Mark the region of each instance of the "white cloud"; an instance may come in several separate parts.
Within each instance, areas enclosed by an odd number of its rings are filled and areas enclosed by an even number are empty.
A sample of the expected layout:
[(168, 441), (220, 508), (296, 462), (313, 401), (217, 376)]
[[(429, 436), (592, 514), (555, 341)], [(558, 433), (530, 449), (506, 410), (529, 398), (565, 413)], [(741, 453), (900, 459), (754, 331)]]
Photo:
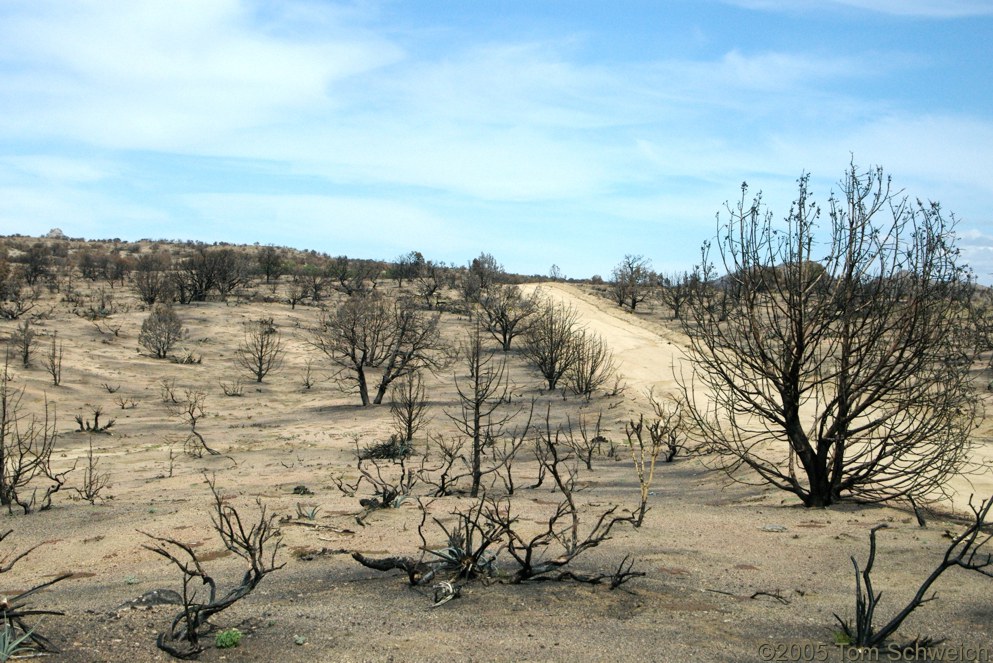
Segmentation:
[[(749, 118), (776, 110), (783, 91), (864, 73), (845, 58), (817, 59), (781, 53), (748, 56), (735, 50), (709, 63), (675, 60), (636, 64), (580, 65), (571, 59), (575, 45), (568, 42), (481, 44), (436, 59), (410, 60), (395, 39), (387, 39), (346, 23), (337, 12), (322, 18), (279, 13), (261, 18), (232, 0), (211, 2), (102, 4), (26, 4), (27, 15), (11, 12), (0, 31), (7, 59), (24, 63), (20, 74), (3, 73), (0, 88), (11, 111), (0, 115), (0, 126), (9, 134), (42, 138), (65, 138), (105, 148), (160, 151), (282, 161), (289, 169), (310, 171), (340, 182), (421, 186), (479, 198), (521, 200), (554, 199), (607, 191), (638, 173), (641, 163), (624, 163), (633, 150), (635, 128), (646, 127), (645, 134), (686, 133), (690, 142), (700, 137), (700, 119), (733, 107)], [(321, 34), (290, 40), (291, 26), (300, 30), (316, 20), (328, 24)], [(290, 5), (295, 11), (318, 12), (320, 5)]]
[[(983, 223), (982, 206), (993, 191), (993, 128), (985, 119), (902, 109), (878, 91), (926, 61), (929, 55), (873, 57), (871, 67), (859, 48), (828, 55), (782, 51), (750, 52), (731, 41), (725, 52), (703, 58), (646, 55), (642, 61), (612, 61), (584, 51), (584, 41), (562, 36), (496, 43), (468, 33), (438, 44), (377, 14), (375, 2), (340, 8), (325, 2), (245, 3), (229, 0), (112, 3), (32, 1), (0, 3), (0, 139), (10, 157), (0, 157), (0, 184), (21, 187), (13, 204), (3, 201), (9, 222), (68, 226), (75, 207), (81, 223), (160, 221), (148, 234), (186, 235), (199, 239), (290, 242), (308, 246), (314, 226), (344, 242), (368, 242), (369, 227), (398, 246), (379, 255), (434, 245), (476, 254), (488, 246), (514, 251), (524, 224), (551, 217), (558, 249), (583, 269), (631, 241), (661, 253), (671, 251), (672, 223), (694, 237), (681, 251), (694, 254), (699, 241), (712, 234), (714, 214), (745, 178), (778, 212), (788, 207), (801, 171), (813, 172), (818, 196), (825, 198), (854, 151), (857, 162), (884, 164), (900, 185), (939, 199), (970, 223)], [(213, 158), (196, 190), (221, 192), (176, 197), (190, 183), (174, 172), (203, 155)], [(813, 2), (743, 0), (737, 4), (768, 9), (810, 8)], [(900, 2), (920, 15), (939, 11), (938, 2)], [(837, 0), (895, 13), (897, 2)], [(257, 184), (278, 192), (282, 180), (293, 180), (292, 194), (259, 195)], [(124, 201), (147, 194), (140, 205), (114, 201), (114, 186), (126, 189)], [(980, 11), (976, 3), (941, 3), (957, 12)], [(615, 238), (606, 223), (626, 224), (627, 237)], [(581, 233), (568, 233), (570, 219), (590, 226)], [(587, 244), (571, 249), (572, 234)], [(867, 93), (863, 84), (884, 83)]]
[(986, 223), (983, 231), (975, 228), (957, 231), (958, 241), (957, 245), (961, 250), (962, 261), (970, 266), (978, 282), (985, 285), (993, 285), (993, 236), (989, 231), (993, 224)]
[(993, 162), (989, 159), (993, 145), (993, 122), (965, 117), (930, 115), (913, 116), (890, 116), (865, 125), (854, 133), (851, 140), (880, 162), (886, 163), (891, 161), (910, 171), (909, 175), (934, 182), (944, 181), (984, 191), (993, 197)]
[(786, 11), (795, 12), (830, 9), (831, 5), (849, 7), (872, 12), (902, 16), (932, 18), (961, 18), (993, 15), (993, 5), (987, 0), (723, 0), (728, 4), (766, 11)]
[(0, 121), (7, 131), (30, 136), (57, 136), (114, 148), (180, 150), (193, 150), (217, 134), (230, 135), (280, 121), (290, 113), (334, 106), (334, 85), (345, 79), (397, 61), (403, 53), (393, 44), (357, 31), (349, 34), (333, 29), (321, 42), (284, 39), (266, 33), (238, 2), (216, 0), (211, 2), (45, 3), (21, 5), (22, 12), (8, 11), (0, 25), (1, 58), (8, 64), (0, 80), (7, 109)]
[(957, 18), (993, 15), (993, 7), (988, 0), (834, 0), (838, 3), (871, 11), (898, 15), (940, 18)]
[(860, 78), (869, 75), (855, 58), (845, 57), (813, 57), (791, 53), (771, 52), (747, 56), (736, 50), (732, 50), (725, 55), (718, 68), (709, 64), (689, 66), (682, 62), (681, 70), (704, 76), (703, 84), (713, 82), (736, 88), (762, 92), (778, 92), (814, 89), (826, 80)]
[[(232, 149), (239, 154), (256, 158), (278, 158), (338, 181), (426, 187), (484, 199), (529, 200), (574, 198), (602, 193), (656, 176), (646, 166), (664, 173), (678, 170), (683, 175), (712, 176), (716, 164), (721, 172), (739, 167), (753, 156), (749, 143), (761, 137), (720, 119), (731, 107), (742, 124), (782, 111), (784, 91), (863, 74), (846, 59), (820, 60), (775, 53), (749, 57), (735, 51), (712, 62), (669, 61), (611, 67), (579, 65), (565, 61), (546, 48), (526, 46), (472, 50), (455, 61), (409, 63), (356, 82), (365, 91), (350, 106), (320, 122), (295, 126), (291, 133), (283, 127), (261, 129)], [(825, 97), (818, 112), (828, 113), (846, 100)]]
[[(349, 252), (335, 246), (362, 247), (371, 252), (362, 257), (390, 258), (401, 252), (423, 244), (426, 238), (439, 238), (444, 243), (455, 234), (444, 219), (413, 204), (348, 196), (320, 195), (192, 194), (182, 197), (182, 202), (199, 217), (210, 220), (210, 231), (216, 239), (269, 242), (275, 242), (277, 237), (287, 238), (279, 243), (290, 243), (301, 248), (324, 248), (330, 252)], [(190, 225), (197, 226), (195, 219)]]
[(12, 155), (0, 157), (0, 178), (6, 179), (27, 176), (49, 182), (54, 181), (66, 183), (89, 183), (101, 181), (111, 175), (112, 166), (92, 159), (85, 159), (46, 155)]
[(1, 186), (0, 191), (0, 228), (5, 232), (38, 236), (55, 227), (60, 227), (68, 236), (92, 238), (120, 237), (134, 239), (145, 237), (151, 232), (160, 236), (172, 236), (170, 229), (175, 227), (168, 212), (151, 205), (129, 203), (110, 195), (67, 187), (47, 187)]
[[(380, 37), (334, 12), (325, 16), (319, 4), (287, 5), (262, 17), (233, 0), (177, 3), (77, 4), (65, 12), (59, 4), (26, 5), (29, 15), (13, 14), (0, 30), (3, 51), (27, 64), (20, 75), (7, 73), (0, 86), (14, 111), (0, 115), (0, 125), (12, 134), (70, 139), (98, 147), (271, 160), (293, 172), (320, 176), (345, 185), (416, 187), (482, 200), (528, 201), (586, 199), (666, 175), (718, 178), (745, 170), (755, 158), (750, 123), (783, 112), (784, 100), (799, 94), (820, 98), (825, 109), (845, 102), (817, 92), (818, 84), (868, 75), (848, 58), (816, 58), (786, 53), (745, 54), (735, 49), (712, 61), (669, 60), (621, 64), (578, 64), (573, 42), (481, 43), (434, 58), (411, 59), (397, 40)], [(731, 110), (739, 127), (722, 119)], [(323, 31), (306, 29), (321, 22)]]

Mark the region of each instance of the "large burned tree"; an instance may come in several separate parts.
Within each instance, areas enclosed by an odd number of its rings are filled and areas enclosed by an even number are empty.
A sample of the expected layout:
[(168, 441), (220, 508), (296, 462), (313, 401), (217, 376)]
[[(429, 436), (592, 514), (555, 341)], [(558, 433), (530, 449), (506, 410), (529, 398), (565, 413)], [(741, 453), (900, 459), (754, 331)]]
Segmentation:
[(717, 247), (727, 275), (716, 280), (706, 246), (683, 324), (691, 342), (692, 378), (684, 384), (694, 420), (704, 440), (737, 478), (746, 467), (761, 481), (798, 495), (807, 506), (827, 506), (845, 497), (870, 502), (906, 497), (923, 501), (944, 494), (947, 479), (966, 468), (972, 428), (980, 414), (968, 374), (975, 349), (968, 336), (967, 311), (971, 282), (954, 243), (954, 217), (946, 218), (937, 204), (911, 201), (894, 191), (880, 168), (861, 172), (853, 165), (827, 204), (829, 227), (819, 229), (820, 207), (812, 201), (806, 176), (800, 178), (798, 195), (782, 225), (776, 224), (758, 196), (748, 203), (747, 185), (720, 228)]
[(339, 375), (348, 382), (353, 382), (359, 393), (363, 407), (370, 404), (369, 371), (379, 372), (379, 380), (372, 403), (381, 404), (390, 384), (397, 379), (422, 368), (435, 369), (446, 359), (445, 348), (438, 329), (439, 315), (423, 313), (407, 298), (396, 299), (373, 292), (350, 296), (333, 311), (323, 315), (312, 337), (312, 344), (326, 355), (341, 369)]

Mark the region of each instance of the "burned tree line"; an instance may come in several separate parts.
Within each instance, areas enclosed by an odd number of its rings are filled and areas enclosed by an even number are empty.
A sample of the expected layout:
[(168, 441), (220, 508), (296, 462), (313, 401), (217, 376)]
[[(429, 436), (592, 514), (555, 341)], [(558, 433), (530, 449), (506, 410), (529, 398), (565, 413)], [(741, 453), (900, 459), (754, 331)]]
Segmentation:
[[(692, 344), (694, 367), (683, 395), (709, 449), (728, 460), (727, 467), (749, 467), (760, 479), (795, 493), (807, 504), (826, 504), (846, 496), (867, 500), (906, 498), (922, 501), (948, 477), (967, 468), (967, 433), (980, 414), (966, 365), (990, 346), (988, 294), (976, 288), (954, 245), (954, 224), (937, 205), (901, 199), (878, 168), (860, 172), (853, 166), (827, 207), (828, 243), (814, 241), (822, 214), (804, 178), (781, 228), (776, 228), (759, 195), (749, 201), (745, 188), (736, 207), (729, 207), (721, 236), (705, 246), (699, 264), (685, 274), (658, 274), (645, 256), (627, 254), (613, 272), (614, 297), (632, 312), (651, 295), (666, 301)], [(230, 298), (240, 287), (252, 288), (263, 301), (295, 303), (306, 298), (323, 309), (310, 343), (326, 356), (340, 381), (353, 385), (363, 404), (382, 404), (393, 381), (421, 370), (442, 371), (452, 362), (451, 350), (437, 333), (441, 310), (477, 317), (503, 351), (524, 354), (551, 390), (563, 388), (587, 397), (617, 377), (613, 357), (601, 338), (580, 325), (573, 310), (516, 285), (492, 255), (483, 253), (464, 267), (436, 265), (414, 250), (385, 263), (266, 246), (255, 248), (157, 243), (146, 252), (116, 241), (69, 250), (67, 240), (8, 240), (0, 265), (4, 277), (3, 315), (24, 320), (9, 340), (26, 367), (32, 360), (34, 334), (29, 322), (42, 284), (76, 302), (78, 282), (105, 279), (112, 289), (130, 280), (141, 303), (154, 308), (138, 339), (155, 357), (165, 358), (185, 338), (181, 319), (169, 305)], [(238, 363), (257, 382), (279, 367), (282, 351), (278, 329), (257, 325), (238, 352)], [(87, 308), (97, 328), (118, 335), (111, 300)], [(46, 360), (56, 387), (60, 381), (64, 346), (57, 346)], [(693, 384), (707, 387), (721, 402), (695, 403)], [(757, 436), (783, 441), (768, 452), (750, 443)], [(799, 413), (815, 402), (824, 410), (808, 422)], [(396, 292), (381, 286), (386, 277), (397, 281)], [(282, 299), (300, 287), (299, 299)], [(197, 362), (195, 353), (179, 359)]]
[[(32, 311), (45, 290), (85, 304), (87, 290), (106, 287), (108, 297), (129, 289), (145, 308), (157, 304), (194, 305), (209, 301), (284, 303), (294, 308), (301, 304), (320, 307), (334, 302), (338, 295), (353, 296), (383, 289), (392, 280), (397, 290), (409, 293), (423, 308), (462, 311), (483, 303), (485, 311), (503, 308), (496, 316), (503, 319), (491, 333), (509, 333), (503, 340), (508, 350), (513, 334), (515, 312), (506, 317), (506, 304), (498, 301), (501, 297), (515, 297), (516, 291), (499, 287), (544, 279), (509, 274), (491, 254), (484, 253), (462, 265), (427, 259), (419, 251), (406, 252), (387, 262), (270, 245), (249, 247), (217, 243), (142, 240), (138, 242), (52, 238), (40, 240), (12, 237), (0, 244), (0, 318), (15, 319)], [(81, 315), (100, 316), (101, 306), (79, 307)]]

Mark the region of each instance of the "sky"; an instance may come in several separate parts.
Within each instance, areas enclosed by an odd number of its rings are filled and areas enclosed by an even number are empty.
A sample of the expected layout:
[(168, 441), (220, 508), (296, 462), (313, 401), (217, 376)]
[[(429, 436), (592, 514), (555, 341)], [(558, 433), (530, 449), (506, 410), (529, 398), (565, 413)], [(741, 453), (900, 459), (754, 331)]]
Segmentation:
[(958, 245), (981, 281), (993, 283), (993, 0), (314, 0), (0, 0), (0, 234), (43, 235), (56, 226), (71, 237), (192, 240), (287, 246), (361, 258), (390, 259), (415, 249), (431, 260), (464, 264), (485, 251), (514, 273), (547, 274), (554, 263), (567, 277), (607, 276), (625, 254), (644, 255), (659, 272), (683, 271), (697, 262), (701, 243), (717, 235), (718, 215), (746, 181), (778, 219), (786, 215), (800, 175), (808, 173), (815, 198), (826, 201), (849, 165), (882, 166), (905, 196), (936, 202), (957, 218)]

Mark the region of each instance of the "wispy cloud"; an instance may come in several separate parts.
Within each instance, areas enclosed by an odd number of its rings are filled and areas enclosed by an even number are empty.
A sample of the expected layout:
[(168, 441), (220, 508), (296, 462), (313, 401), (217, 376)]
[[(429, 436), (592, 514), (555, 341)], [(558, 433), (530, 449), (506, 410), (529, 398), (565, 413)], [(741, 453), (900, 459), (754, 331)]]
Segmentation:
[(993, 234), (974, 229), (959, 232), (960, 246), (965, 260), (972, 268), (977, 278), (981, 283), (990, 284), (993, 280)]
[(112, 148), (184, 150), (209, 146), (212, 136), (232, 134), (279, 122), (294, 112), (310, 112), (335, 105), (334, 85), (343, 80), (396, 61), (402, 54), (394, 44), (363, 34), (331, 34), (319, 41), (295, 41), (268, 34), (240, 3), (215, 1), (168, 3), (23, 3), (0, 9), (0, 43), (5, 43), (0, 60), (5, 65), (0, 77), (6, 109), (0, 118), (5, 131), (27, 136), (70, 138)]
[[(942, 200), (968, 223), (985, 224), (993, 172), (986, 156), (993, 148), (993, 120), (984, 112), (937, 110), (885, 92), (939, 59), (933, 54), (883, 51), (883, 41), (807, 49), (795, 40), (739, 40), (739, 30), (693, 22), (684, 26), (693, 45), (684, 49), (649, 48), (633, 57), (605, 57), (588, 46), (579, 30), (498, 37), (456, 25), (434, 26), (429, 15), (394, 21), (390, 4), (305, 2), (257, 3), (222, 0), (117, 3), (26, 1), (0, 3), (0, 183), (11, 195), (0, 209), (0, 223), (15, 229), (73, 223), (92, 229), (101, 217), (129, 229), (153, 218), (158, 225), (137, 234), (200, 232), (195, 238), (222, 239), (223, 232), (258, 232), (265, 241), (311, 241), (313, 227), (327, 228), (328, 250), (355, 253), (372, 226), (387, 258), (403, 242), (430, 253), (426, 237), (441, 251), (502, 249), (526, 262), (551, 257), (569, 273), (603, 272), (634, 243), (660, 266), (686, 258), (713, 229), (713, 215), (744, 179), (764, 190), (771, 205), (787, 207), (800, 172), (811, 171), (825, 196), (853, 153), (857, 161), (886, 165), (902, 186)], [(773, 11), (809, 8), (802, 0), (741, 0), (734, 4)], [(881, 12), (897, 12), (896, 3), (843, 0)], [(939, 3), (901, 2), (923, 17)], [(981, 6), (960, 1), (939, 5), (979, 13)]]
[(291, 18), (283, 15), (262, 23), (236, 2), (181, 4), (175, 13), (157, 4), (79, 5), (67, 12), (39, 3), (25, 14), (11, 12), (0, 31), (0, 40), (23, 66), (0, 75), (9, 112), (0, 115), (4, 132), (42, 139), (64, 138), (109, 149), (175, 151), (194, 154), (280, 160), (339, 181), (422, 186), (486, 198), (551, 199), (609, 190), (640, 166), (624, 164), (639, 137), (650, 137), (665, 122), (677, 127), (694, 124), (701, 115), (733, 107), (750, 117), (776, 106), (786, 90), (811, 89), (818, 83), (864, 75), (845, 58), (817, 59), (777, 52), (748, 56), (734, 49), (713, 61), (665, 60), (613, 65), (577, 63), (569, 59), (571, 43), (483, 43), (433, 59), (408, 60), (399, 41), (375, 36), (364, 28), (335, 24), (341, 17), (331, 14), (328, 36), (293, 42), (282, 37)]
[(985, 0), (834, 0), (838, 3), (866, 10), (897, 15), (936, 18), (962, 18), (993, 15), (993, 7)]
[(173, 215), (154, 204), (142, 204), (123, 200), (117, 196), (73, 187), (0, 186), (0, 226), (4, 231), (39, 236), (58, 226), (71, 236), (94, 238), (118, 237), (136, 239), (152, 235), (185, 238), (172, 233), (177, 227)]
[(312, 195), (197, 194), (182, 197), (182, 202), (200, 218), (210, 220), (210, 232), (219, 237), (228, 234), (242, 236), (269, 236), (274, 228), (287, 229), (289, 237), (301, 246), (306, 246), (316, 236), (325, 236), (341, 246), (362, 246), (371, 251), (369, 257), (392, 257), (407, 247), (417, 245), (426, 237), (438, 236), (445, 229), (443, 220), (415, 205), (349, 196)]
[(950, 19), (993, 15), (993, 6), (986, 0), (723, 0), (727, 3), (747, 8), (768, 11), (787, 11), (792, 12), (829, 10), (833, 7), (848, 7), (877, 13), (911, 17), (936, 18)]
[(10, 155), (0, 157), (0, 182), (11, 179), (29, 178), (47, 182), (82, 183), (98, 182), (110, 176), (111, 165), (94, 160), (50, 155)]

